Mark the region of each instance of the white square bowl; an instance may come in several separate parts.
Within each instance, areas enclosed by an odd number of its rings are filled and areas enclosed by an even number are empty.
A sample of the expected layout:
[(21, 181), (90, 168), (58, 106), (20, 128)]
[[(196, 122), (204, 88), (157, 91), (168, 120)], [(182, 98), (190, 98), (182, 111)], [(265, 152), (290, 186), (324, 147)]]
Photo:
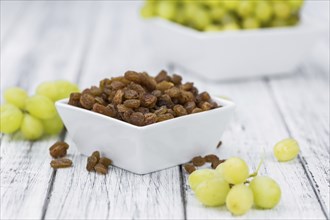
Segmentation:
[(218, 80), (244, 78), (267, 75), (290, 73), (300, 64), (316, 42), (318, 37), (326, 32), (326, 28), (310, 23), (303, 21), (298, 25), (293, 27), (273, 28), (266, 28), (254, 30), (223, 31), (221, 32), (201, 32), (161, 18), (154, 18), (143, 21), (145, 34), (149, 37), (151, 52), (156, 59), (162, 60), (167, 63), (173, 63), (204, 79), (211, 80)]
[(180, 117), (146, 126), (140, 127), (97, 113), (70, 105), (68, 105), (68, 99), (61, 100), (56, 102), (56, 107), (69, 133), (80, 152), (85, 155), (91, 155), (92, 152), (98, 150), (104, 155), (112, 159), (114, 165), (137, 174), (144, 174), (181, 164), (187, 162), (197, 155), (204, 155), (215, 151), (217, 145), (223, 133), (233, 114), (235, 105), (229, 101), (213, 97), (211, 98), (223, 107), (203, 112)]

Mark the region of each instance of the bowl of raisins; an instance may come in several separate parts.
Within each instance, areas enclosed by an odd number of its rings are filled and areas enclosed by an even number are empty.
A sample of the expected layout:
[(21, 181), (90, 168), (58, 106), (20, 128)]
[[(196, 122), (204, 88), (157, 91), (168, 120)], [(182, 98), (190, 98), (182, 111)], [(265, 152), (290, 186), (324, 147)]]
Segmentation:
[(107, 157), (112, 158), (114, 165), (137, 174), (144, 174), (174, 166), (187, 162), (195, 155), (203, 155), (214, 151), (223, 133), (233, 114), (235, 105), (231, 101), (211, 96), (205, 91), (199, 92), (192, 82), (182, 83), (182, 77), (175, 74), (171, 76), (165, 71), (161, 71), (157, 76), (153, 77), (144, 72), (128, 71), (122, 76), (103, 79), (98, 86), (93, 86), (84, 90), (80, 93), (72, 93), (69, 99), (64, 99), (56, 102), (56, 107), (71, 137), (82, 154), (89, 155), (95, 150), (99, 150)]

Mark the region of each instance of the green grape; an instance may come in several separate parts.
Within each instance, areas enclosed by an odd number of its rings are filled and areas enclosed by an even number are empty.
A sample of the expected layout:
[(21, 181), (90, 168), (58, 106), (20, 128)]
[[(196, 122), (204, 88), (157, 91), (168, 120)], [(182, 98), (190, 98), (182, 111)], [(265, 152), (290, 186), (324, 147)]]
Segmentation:
[(275, 16), (280, 19), (286, 19), (290, 17), (291, 13), (291, 9), (289, 4), (286, 3), (288, 2), (281, 1), (277, 1), (273, 3), (273, 7)]
[(24, 90), (20, 88), (16, 87), (14, 87), (7, 89), (4, 93), (4, 97), (6, 101), (7, 102), (14, 105), (19, 108), (22, 109), (24, 109), (25, 105), (25, 101), (28, 96), (27, 92)]
[(251, 189), (247, 186), (243, 184), (239, 184), (232, 187), (227, 196), (226, 201), (226, 205), (228, 209), (232, 214), (237, 215), (242, 215), (251, 209), (251, 208), (253, 204), (253, 193)]
[(8, 104), (9, 103), (1, 105), (0, 110), (0, 117), (1, 123), (0, 132), (3, 133), (10, 134), (16, 132), (20, 127), (22, 122), (23, 116), (23, 114), (20, 109), (15, 106), (16, 105)]
[(43, 134), (43, 127), (42, 122), (38, 119), (28, 114), (24, 114), (24, 117), (21, 126), (21, 131), (23, 135), (23, 137), (29, 140), (35, 140), (40, 138)]
[(221, 21), (223, 25), (230, 23), (237, 23), (237, 19), (234, 15), (230, 13), (226, 13), (223, 17)]
[(221, 1), (223, 5), (226, 9), (231, 10), (233, 11), (237, 9), (240, 2), (241, 1), (233, 0), (223, 0)]
[(257, 207), (262, 208), (270, 209), (276, 206), (280, 200), (281, 196), (281, 190), (278, 184), (272, 179), (268, 177), (264, 176), (257, 176), (251, 181), (249, 186), (251, 189), (253, 193), (254, 197), (254, 202)]
[(270, 26), (273, 27), (284, 27), (288, 25), (286, 21), (281, 19), (275, 19), (271, 21)]
[(58, 91), (59, 89), (55, 83), (53, 82), (44, 82), (39, 85), (36, 90), (36, 94), (48, 97), (50, 99), (53, 101), (56, 101), (58, 99), (59, 93)]
[(31, 97), (29, 97), (26, 101), (26, 109), (31, 115), (40, 119), (49, 119), (55, 116), (56, 112), (56, 110), (54, 104), (50, 99), (45, 96), (39, 95), (35, 95)]
[(244, 18), (248, 17), (253, 13), (254, 9), (254, 3), (256, 2), (250, 1), (240, 1), (237, 9), (237, 12), (240, 16)]
[(58, 80), (54, 82), (58, 90), (58, 98), (57, 96), (56, 101), (61, 99), (68, 98), (72, 92), (79, 92), (79, 89), (77, 85), (68, 81), (64, 80)]
[(271, 19), (273, 14), (273, 10), (269, 2), (265, 1), (258, 1), (255, 10), (255, 16), (258, 20), (262, 22), (266, 22), (270, 20)]
[(202, 170), (197, 170), (190, 174), (188, 180), (190, 186), (192, 190), (195, 190), (198, 185), (204, 181), (219, 176), (218, 172), (214, 171), (216, 170), (208, 169), (200, 169)]
[(140, 12), (142, 17), (147, 18), (151, 17), (155, 15), (155, 6), (154, 2), (149, 2), (151, 1), (147, 2), (146, 3), (143, 7), (142, 7)]
[(167, 1), (160, 1), (156, 7), (157, 13), (160, 17), (167, 19), (174, 19), (176, 14), (176, 6), (175, 2)]
[(211, 25), (206, 26), (204, 29), (204, 31), (211, 32), (216, 32), (221, 30), (223, 28), (219, 25), (209, 24)]
[(288, 19), (287, 23), (289, 26), (293, 26), (297, 24), (298, 24), (299, 20), (299, 16), (297, 15), (293, 15)]
[(260, 23), (255, 18), (251, 17), (249, 18), (244, 19), (243, 24), (243, 28), (246, 29), (256, 29), (260, 27)]
[(223, 171), (224, 163), (219, 164), (216, 168), (217, 173), (218, 172), (221, 177), (223, 177)]
[(248, 178), (249, 174), (249, 169), (245, 161), (241, 159), (236, 157), (234, 157), (227, 159), (223, 164), (223, 176), (226, 181), (232, 184), (238, 184), (242, 183)]
[(300, 150), (298, 143), (295, 139), (289, 138), (287, 138), (277, 143), (274, 147), (274, 154), (278, 161), (289, 161), (297, 157), (298, 154)]
[(210, 10), (209, 14), (211, 18), (212, 19), (216, 21), (221, 21), (219, 20), (223, 19), (224, 15), (226, 14), (226, 10), (222, 7), (212, 7)]
[(299, 10), (302, 6), (304, 2), (304, 0), (288, 0), (288, 2), (293, 10)]
[(207, 206), (220, 206), (225, 204), (226, 198), (228, 193), (230, 189), (229, 185), (223, 178), (219, 177), (214, 177), (216, 178), (209, 179), (204, 181), (197, 186), (196, 191), (196, 196), (199, 201), (203, 204)]
[(187, 20), (189, 20), (194, 19), (195, 15), (195, 13), (199, 10), (199, 6), (198, 5), (193, 3), (194, 2), (187, 2), (185, 5), (184, 9), (183, 7), (183, 12)]
[(61, 119), (57, 113), (54, 118), (46, 119), (42, 120), (42, 122), (45, 133), (53, 135), (53, 134), (57, 134), (61, 132), (64, 126)]
[(207, 11), (202, 9), (203, 8), (199, 8), (195, 13), (195, 16), (192, 22), (195, 28), (199, 30), (203, 30), (204, 28), (210, 24), (211, 24), (211, 19)]
[(224, 24), (223, 29), (223, 30), (228, 31), (235, 31), (240, 29), (240, 27), (237, 23), (233, 22), (234, 23), (230, 23)]

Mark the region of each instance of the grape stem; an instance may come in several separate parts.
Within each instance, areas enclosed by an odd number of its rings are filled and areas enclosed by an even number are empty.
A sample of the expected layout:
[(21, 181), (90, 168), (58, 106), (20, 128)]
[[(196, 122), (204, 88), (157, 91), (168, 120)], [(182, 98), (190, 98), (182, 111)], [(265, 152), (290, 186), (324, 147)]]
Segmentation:
[(263, 164), (264, 160), (263, 158), (262, 158), (259, 163), (256, 171), (251, 174), (250, 174), (248, 178), (254, 177), (257, 176), (261, 166)]

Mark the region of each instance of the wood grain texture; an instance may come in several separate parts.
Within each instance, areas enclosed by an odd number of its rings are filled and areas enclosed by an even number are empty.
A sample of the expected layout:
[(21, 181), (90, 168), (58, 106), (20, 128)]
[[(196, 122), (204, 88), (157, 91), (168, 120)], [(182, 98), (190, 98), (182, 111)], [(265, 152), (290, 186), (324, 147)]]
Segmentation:
[(269, 84), (278, 104), (278, 107), (282, 113), (281, 115), (285, 122), (290, 135), (299, 141), (301, 150), (300, 155), (300, 159), (313, 186), (320, 199), (324, 211), (329, 219), (330, 205), (329, 207), (330, 197), (330, 171), (329, 156), (330, 152), (329, 133), (329, 126), (330, 122), (329, 115), (330, 110), (329, 95), (329, 72), (325, 72), (321, 71), (310, 64), (306, 64), (303, 69), (293, 76), (287, 79), (282, 78), (270, 80)]
[[(14, 59), (13, 61), (4, 63), (1, 73), (5, 80), (7, 87), (12, 86), (19, 85), (28, 90), (31, 95), (34, 92), (36, 85), (44, 81), (62, 78), (65, 78), (73, 81), (78, 76), (83, 52), (91, 23), (88, 23), (91, 17), (87, 17), (83, 20), (77, 16), (81, 13), (87, 13), (90, 9), (89, 5), (74, 7), (76, 3), (68, 3), (66, 9), (62, 9), (62, 5), (53, 2), (47, 5), (37, 4), (29, 9), (28, 17), (41, 7), (47, 12), (44, 17), (40, 15), (33, 19), (22, 19), (27, 27), (32, 27), (36, 26), (29, 31), (25, 30), (25, 26), (19, 31), (17, 31), (5, 49), (9, 54), (16, 44), (22, 45), (21, 53), (13, 53), (14, 57), (6, 56), (5, 61), (10, 61), (10, 57)], [(29, 142), (23, 141), (17, 136), (12, 137), (6, 135), (1, 138), (1, 211), (1, 219), (41, 219), (44, 213), (45, 203), (49, 189), (53, 180), (54, 173), (49, 164), (50, 160), (48, 153), (48, 147), (58, 139), (57, 136), (35, 142)], [(27, 38), (25, 42), (18, 34), (26, 34)], [(39, 21), (35, 18), (45, 19), (45, 23)], [(66, 27), (62, 28), (64, 22)], [(82, 21), (84, 25), (79, 25)], [(61, 11), (61, 14), (56, 12)]]
[[(222, 139), (224, 144), (220, 149), (216, 152), (220, 158), (227, 158), (233, 156), (238, 156), (244, 158), (254, 171), (264, 153), (265, 161), (260, 171), (260, 175), (266, 175), (271, 177), (277, 181), (281, 187), (282, 191), (282, 198), (278, 206), (271, 210), (266, 211), (253, 209), (240, 218), (247, 219), (271, 219), (282, 218), (289, 219), (294, 218), (305, 219), (323, 219), (325, 218), (317, 198), (301, 164), (298, 158), (288, 163), (281, 163), (277, 162), (273, 155), (272, 148), (276, 142), (288, 136), (287, 132), (272, 98), (268, 90), (268, 86), (261, 80), (246, 82), (235, 82), (224, 84), (217, 84), (201, 85), (202, 88), (214, 94), (229, 96), (237, 105), (237, 112), (233, 123)], [(235, 218), (227, 211), (225, 207), (217, 208), (206, 208), (198, 202), (193, 193), (187, 184), (187, 175), (185, 179), (186, 195), (186, 210), (188, 219), (204, 219)]]

